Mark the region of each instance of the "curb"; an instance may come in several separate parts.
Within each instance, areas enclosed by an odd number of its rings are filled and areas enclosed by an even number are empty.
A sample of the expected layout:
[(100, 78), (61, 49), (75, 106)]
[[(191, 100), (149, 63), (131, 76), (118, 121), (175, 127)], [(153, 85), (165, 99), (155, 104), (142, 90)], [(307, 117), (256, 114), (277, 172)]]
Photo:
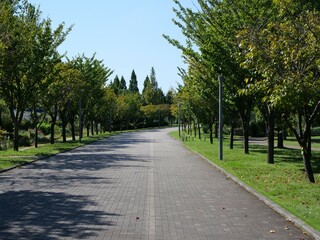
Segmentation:
[(308, 235), (312, 237), (316, 240), (320, 240), (320, 232), (304, 222), (289, 212), (261, 194), (259, 193), (255, 190), (247, 185), (239, 179), (222, 168), (204, 156), (199, 153), (194, 151), (187, 146), (183, 144), (187, 149), (198, 156), (213, 167), (226, 176), (226, 177), (234, 182), (243, 188), (248, 192), (259, 199), (261, 201), (268, 206), (285, 218), (288, 221), (292, 223), (297, 227), (299, 228)]

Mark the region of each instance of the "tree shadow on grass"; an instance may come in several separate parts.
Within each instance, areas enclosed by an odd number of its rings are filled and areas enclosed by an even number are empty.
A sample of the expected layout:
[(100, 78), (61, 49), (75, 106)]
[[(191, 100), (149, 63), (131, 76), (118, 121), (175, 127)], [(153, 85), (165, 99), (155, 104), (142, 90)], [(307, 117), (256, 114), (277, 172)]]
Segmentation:
[[(284, 162), (293, 164), (297, 164), (301, 165), (302, 168), (303, 166), (303, 160), (299, 149), (295, 149), (289, 148), (283, 147), (285, 148), (275, 148), (274, 157), (275, 155), (275, 162)], [(320, 163), (319, 158), (320, 160), (320, 155), (319, 151), (313, 151), (312, 156), (311, 163), (312, 161), (312, 166), (314, 173), (320, 173)], [(267, 157), (267, 146), (257, 145), (252, 145), (250, 150), (254, 153), (265, 154)]]
[(96, 210), (92, 210), (97, 204), (84, 196), (70, 195), (62, 193), (33, 191), (10, 191), (0, 195), (1, 216), (0, 219), (0, 233), (1, 239), (58, 239), (70, 237), (77, 239), (81, 239), (96, 236), (99, 230), (106, 231), (108, 227), (115, 225), (111, 217), (120, 215)]

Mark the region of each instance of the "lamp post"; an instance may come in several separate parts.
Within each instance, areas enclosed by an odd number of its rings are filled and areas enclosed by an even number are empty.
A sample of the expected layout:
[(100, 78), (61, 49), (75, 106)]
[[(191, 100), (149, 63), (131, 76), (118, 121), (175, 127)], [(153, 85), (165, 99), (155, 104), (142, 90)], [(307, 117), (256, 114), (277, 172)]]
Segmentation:
[(219, 83), (219, 160), (223, 160), (223, 121), (222, 106), (222, 102), (223, 96), (222, 87), (223, 77), (221, 76), (218, 77)]
[(178, 99), (178, 125), (179, 137), (181, 137), (180, 128), (180, 99)]
[(79, 106), (79, 142), (81, 142), (82, 136), (82, 127), (83, 129), (82, 124), (82, 101), (80, 97)]

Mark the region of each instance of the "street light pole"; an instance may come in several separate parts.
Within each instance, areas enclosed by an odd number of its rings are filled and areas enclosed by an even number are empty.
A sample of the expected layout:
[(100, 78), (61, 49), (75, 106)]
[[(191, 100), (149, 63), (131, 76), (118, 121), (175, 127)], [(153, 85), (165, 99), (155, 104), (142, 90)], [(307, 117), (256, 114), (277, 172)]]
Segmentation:
[(79, 106), (79, 142), (81, 142), (82, 136), (82, 127), (83, 129), (82, 124), (82, 102), (80, 97)]
[(222, 106), (222, 102), (223, 96), (222, 87), (223, 77), (221, 76), (218, 77), (219, 83), (219, 160), (223, 160), (223, 121)]
[(180, 128), (180, 99), (178, 99), (178, 125), (179, 137), (181, 137)]

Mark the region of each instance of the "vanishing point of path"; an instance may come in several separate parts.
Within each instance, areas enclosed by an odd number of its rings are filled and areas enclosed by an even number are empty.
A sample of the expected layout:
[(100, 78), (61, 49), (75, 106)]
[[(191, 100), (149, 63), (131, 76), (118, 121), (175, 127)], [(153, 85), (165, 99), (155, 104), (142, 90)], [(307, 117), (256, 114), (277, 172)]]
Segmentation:
[(287, 221), (236, 184), (221, 174), (200, 158), (184, 148), (182, 144), (168, 136), (169, 129), (122, 134), (49, 158), (37, 162), (19, 169), (0, 174), (0, 239), (103, 239), (183, 239), (237, 240), (288, 239), (310, 239)]

